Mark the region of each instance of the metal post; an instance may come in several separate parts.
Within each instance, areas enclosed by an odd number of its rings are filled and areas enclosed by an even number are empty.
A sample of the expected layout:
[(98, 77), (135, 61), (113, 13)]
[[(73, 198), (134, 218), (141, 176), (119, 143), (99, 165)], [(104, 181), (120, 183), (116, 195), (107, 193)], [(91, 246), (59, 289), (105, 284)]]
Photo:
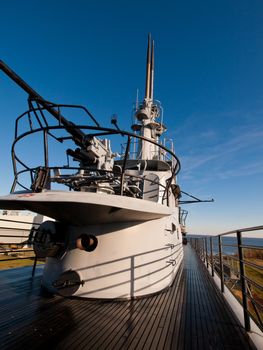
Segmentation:
[(199, 242), (198, 240), (199, 246), (199, 257), (203, 262), (204, 258), (204, 240), (203, 238), (199, 238)]
[(120, 185), (120, 194), (122, 197), (123, 193), (123, 189), (124, 181), (125, 171), (126, 163), (128, 158), (130, 146), (131, 138), (131, 136), (128, 136), (127, 143), (126, 147), (125, 154), (123, 161), (122, 168), (121, 178)]
[(242, 237), (240, 231), (236, 231), (237, 237), (238, 249), (239, 259), (240, 275), (240, 279), (242, 291), (243, 313), (244, 311), (244, 322), (246, 331), (250, 331), (251, 327), (250, 326), (250, 320), (248, 312), (247, 292), (246, 282), (245, 277), (244, 279), (245, 273), (243, 259)]
[(205, 238), (203, 238), (202, 241), (202, 259), (205, 264), (206, 259), (205, 250)]
[(46, 189), (51, 189), (50, 174), (50, 170), (48, 169), (49, 165), (49, 161), (48, 146), (48, 138), (47, 129), (44, 129), (43, 136), (44, 134), (44, 157), (45, 169), (48, 170), (48, 178), (46, 183), (45, 186)]
[(48, 168), (49, 164), (48, 149), (48, 140), (47, 129), (44, 129), (43, 133), (44, 135), (44, 158), (45, 168)]
[(200, 238), (200, 243), (201, 241), (200, 246), (200, 259), (203, 261), (205, 261), (204, 258), (205, 257), (204, 252), (205, 251), (204, 248), (204, 239), (202, 238)]
[(223, 265), (222, 248), (222, 241), (221, 236), (218, 236), (218, 243), (219, 253), (220, 269), (221, 288), (221, 292), (224, 293), (224, 269)]
[(33, 267), (32, 272), (32, 277), (34, 277), (35, 273), (36, 266), (37, 262), (37, 256), (35, 255)]
[(210, 237), (210, 254), (211, 266), (211, 270), (212, 272), (211, 271), (213, 278), (214, 276), (214, 267), (213, 252), (213, 237)]
[(136, 139), (134, 136), (133, 141), (133, 154), (132, 159), (136, 159)]
[(208, 248), (207, 241), (207, 237), (205, 237), (205, 250), (206, 264), (207, 269), (209, 267), (208, 256)]

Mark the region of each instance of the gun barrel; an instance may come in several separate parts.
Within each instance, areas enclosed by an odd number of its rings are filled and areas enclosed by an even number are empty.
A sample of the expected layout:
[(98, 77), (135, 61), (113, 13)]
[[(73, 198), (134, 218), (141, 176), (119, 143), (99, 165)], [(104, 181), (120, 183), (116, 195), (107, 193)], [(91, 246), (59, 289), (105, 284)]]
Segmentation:
[(78, 128), (74, 128), (75, 124), (69, 121), (65, 118), (55, 109), (42, 97), (33, 89), (19, 76), (5, 63), (0, 59), (0, 69), (19, 86), (26, 92), (27, 92), (30, 97), (38, 101), (38, 103), (50, 113), (54, 117), (63, 124), (65, 128), (72, 136), (75, 143), (80, 146), (83, 146), (83, 142), (85, 134)]

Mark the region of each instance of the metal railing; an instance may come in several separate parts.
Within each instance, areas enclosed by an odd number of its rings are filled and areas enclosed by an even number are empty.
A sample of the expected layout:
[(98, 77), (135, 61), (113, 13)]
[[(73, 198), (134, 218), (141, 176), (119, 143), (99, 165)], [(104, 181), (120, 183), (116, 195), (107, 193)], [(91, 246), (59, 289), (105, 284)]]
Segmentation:
[[(6, 222), (10, 223), (11, 227), (4, 226), (0, 226), (0, 270), (5, 269), (28, 266), (32, 266), (32, 276), (34, 275), (36, 266), (38, 260), (36, 256), (33, 248), (29, 241), (29, 236), (30, 230), (35, 229), (40, 225), (40, 223), (32, 222), (27, 222), (18, 220), (4, 219), (0, 219), (0, 224)], [(25, 228), (13, 227), (12, 224), (14, 225), (20, 224), (24, 225), (28, 225), (31, 227)], [(7, 232), (10, 231), (10, 234)]]
[[(119, 166), (119, 171), (116, 175), (113, 170), (111, 171), (104, 170), (97, 168), (92, 170), (90, 166), (78, 166), (79, 170), (83, 169), (88, 173), (97, 172), (106, 176), (111, 174), (117, 177), (118, 186), (114, 188), (115, 194), (122, 195), (131, 195), (130, 191), (125, 191), (125, 178), (129, 169), (128, 163), (130, 159), (131, 147), (131, 142), (146, 142), (158, 150), (158, 156), (159, 160), (164, 159), (159, 155), (164, 154), (170, 159), (169, 164), (171, 176), (164, 185), (160, 183), (161, 187), (164, 187), (162, 201), (168, 205), (172, 181), (180, 170), (180, 163), (178, 158), (171, 150), (151, 139), (119, 129), (105, 128), (101, 127), (95, 122), (96, 126), (75, 124), (65, 121), (61, 113), (62, 110), (69, 113), (77, 113), (76, 110), (84, 111), (90, 117), (89, 112), (83, 106), (53, 104), (46, 101), (47, 105), (46, 108), (39, 106), (37, 101), (30, 100), (30, 109), (18, 117), (16, 121), (15, 134), (15, 139), (11, 149), (13, 163), (14, 177), (11, 193), (20, 190), (39, 191), (40, 189), (31, 188), (34, 184), (36, 172), (40, 169), (45, 176), (37, 180), (44, 185), (40, 188), (50, 189), (51, 185), (49, 174), (50, 169), (58, 168), (66, 170), (72, 168), (76, 168), (70, 166), (69, 162), (73, 160), (84, 164), (87, 160), (83, 155), (87, 148), (85, 143), (90, 138), (107, 137), (109, 141), (119, 142), (121, 140), (126, 140), (123, 151), (123, 158), (116, 154), (116, 162)], [(32, 159), (23, 161), (20, 155), (21, 150), (17, 154), (17, 148), (23, 139), (30, 136), (34, 140), (38, 137), (41, 154), (43, 154), (43, 159), (37, 165), (37, 167), (32, 165)], [(55, 161), (50, 155), (51, 148), (56, 141), (59, 148), (66, 159), (62, 159), (63, 165), (56, 164), (52, 166), (52, 160)], [(68, 147), (77, 146), (81, 147), (74, 150)], [(81, 143), (78, 138), (81, 134), (82, 139)], [(70, 190), (74, 188), (67, 183)], [(37, 103), (37, 106), (33, 107), (33, 102)], [(56, 117), (52, 119), (54, 112)], [(67, 143), (62, 147), (63, 142)], [(145, 180), (142, 176), (141, 181)], [(63, 119), (66, 125), (62, 123)]]
[(250, 318), (254, 321), (261, 331), (263, 331), (263, 246), (246, 243), (245, 240), (251, 241), (252, 238), (244, 237), (242, 234), (256, 232), (263, 238), (263, 226), (257, 226), (230, 231), (216, 236), (190, 237), (189, 241), (199, 257), (203, 261), (207, 268), (211, 270), (211, 275), (217, 274), (220, 279), (221, 292), (224, 293), (226, 287), (229, 289), (243, 307), (244, 323), (246, 331), (251, 331), (251, 325)]

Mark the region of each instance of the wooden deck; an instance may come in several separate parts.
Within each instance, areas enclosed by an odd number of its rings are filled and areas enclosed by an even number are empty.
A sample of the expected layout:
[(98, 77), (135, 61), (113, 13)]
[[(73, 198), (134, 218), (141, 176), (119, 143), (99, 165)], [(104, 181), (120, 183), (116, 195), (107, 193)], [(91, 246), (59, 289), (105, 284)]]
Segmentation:
[(25, 268), (1, 271), (0, 276), (1, 287), (0, 292), (0, 350), (9, 349), (80, 349), (199, 349), (232, 349), (254, 349), (243, 329), (224, 301), (207, 272), (205, 267), (198, 259), (190, 247), (185, 246), (185, 262), (172, 287), (157, 295), (132, 301), (113, 302), (76, 299), (67, 299), (57, 296), (53, 297), (42, 295), (40, 287), (41, 267), (37, 268), (35, 279), (31, 279), (31, 268)]

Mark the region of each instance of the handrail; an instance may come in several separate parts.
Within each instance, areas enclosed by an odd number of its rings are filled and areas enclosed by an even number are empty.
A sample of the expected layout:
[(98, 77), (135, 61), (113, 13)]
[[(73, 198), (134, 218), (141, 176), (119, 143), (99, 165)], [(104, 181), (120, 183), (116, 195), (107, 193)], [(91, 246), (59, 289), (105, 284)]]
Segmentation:
[[(181, 166), (180, 167), (180, 162), (178, 158), (171, 150), (160, 144), (146, 137), (139, 135), (123, 130), (115, 130), (117, 129), (99, 127), (83, 125), (79, 125), (75, 126), (71, 126), (67, 128), (72, 129), (76, 129), (76, 128), (96, 131), (100, 130), (105, 132), (105, 135), (114, 135), (118, 134), (123, 136), (124, 135), (136, 138), (150, 143), (157, 146), (167, 152), (174, 158), (176, 159), (176, 171), (175, 176), (179, 173)], [(34, 133), (43, 132), (51, 130), (64, 130), (65, 128), (66, 127), (60, 125), (56, 125), (54, 126), (42, 127), (32, 130), (25, 132), (17, 137), (14, 141), (12, 147), (12, 153), (14, 153), (15, 155), (14, 148), (15, 144), (19, 141), (25, 137)], [(20, 160), (17, 157), (16, 160)], [(94, 135), (92, 134), (87, 134), (90, 135)], [(22, 164), (23, 165), (26, 167), (26, 165)]]
[(263, 230), (263, 225), (258, 225), (260, 226), (255, 226), (251, 227), (243, 228), (236, 230), (234, 230), (222, 233), (223, 234), (219, 234), (216, 236), (223, 236), (231, 234), (236, 234), (238, 230), (239, 231), (244, 233), (245, 232), (249, 232), (254, 231)]
[[(258, 250), (262, 251), (263, 247), (246, 244), (243, 241), (242, 233), (255, 232), (263, 230), (263, 225), (250, 227), (230, 231), (214, 236), (209, 235), (201, 237), (190, 237), (189, 241), (191, 245), (208, 269), (211, 268), (211, 273), (213, 277), (215, 272), (219, 276), (221, 283), (221, 291), (223, 294), (230, 283), (226, 275), (226, 267), (229, 271), (230, 279), (231, 282), (231, 273), (233, 273), (236, 281), (233, 287), (237, 288), (237, 286), (241, 289), (242, 297), (239, 301), (242, 305), (245, 328), (249, 332), (251, 329), (250, 318), (254, 321), (261, 331), (263, 331), (263, 307), (248, 286), (254, 286), (259, 291), (263, 292), (263, 287), (249, 275), (245, 268), (246, 267), (254, 269), (263, 277), (263, 266), (254, 262), (249, 261), (249, 258), (245, 256), (248, 249), (252, 251)], [(230, 247), (237, 248), (238, 254), (234, 255), (225, 254), (223, 251), (223, 247)], [(236, 239), (236, 244), (230, 244), (222, 243), (222, 238), (231, 234), (231, 238)], [(216, 238), (218, 243), (217, 242), (218, 253), (216, 253), (214, 246)], [(230, 258), (234, 262), (231, 266), (229, 262)]]
[(42, 223), (28, 222), (18, 220), (4, 219), (0, 218), (0, 221), (9, 222), (16, 223), (29, 224), (34, 225), (32, 224), (36, 225), (40, 225)]
[[(177, 175), (180, 170), (180, 163), (178, 158), (173, 151), (160, 144), (153, 140), (146, 137), (119, 129), (105, 128), (101, 127), (92, 114), (88, 111), (86, 107), (79, 105), (58, 104), (47, 101), (42, 98), (8, 67), (2, 62), (3, 68), (0, 64), (0, 66), (13, 80), (29, 93), (29, 110), (20, 115), (16, 120), (15, 131), (15, 139), (13, 143), (11, 152), (13, 163), (14, 179), (11, 191), (13, 193), (17, 184), (26, 191), (27, 187), (18, 177), (19, 173), (17, 165), (23, 168), (22, 169), (30, 171), (31, 183), (33, 182), (33, 174), (29, 166), (18, 157), (15, 150), (16, 144), (25, 137), (42, 131), (44, 142), (44, 169), (49, 167), (48, 137), (50, 136), (60, 143), (69, 138), (78, 145), (85, 151), (87, 138), (91, 137), (95, 137), (99, 135), (114, 135), (118, 134), (127, 137), (127, 143), (130, 144), (131, 139), (138, 140), (151, 143), (164, 151), (163, 154), (167, 154), (171, 156), (171, 178), (167, 180), (166, 188), (163, 194), (162, 203), (165, 199), (169, 200), (168, 194), (173, 178)], [(69, 108), (78, 109), (85, 112), (96, 125), (82, 125), (78, 123), (74, 123), (64, 118), (61, 112), (62, 107), (64, 109)], [(67, 132), (67, 137), (57, 137), (52, 133), (57, 130), (63, 130)], [(19, 133), (18, 129), (22, 120), (26, 120), (26, 132)], [(125, 159), (127, 159), (130, 152), (126, 146), (126, 154)], [(123, 181), (121, 182), (120, 194), (123, 194)], [(122, 169), (122, 174), (121, 179), (123, 180), (124, 176), (124, 169)], [(167, 198), (164, 197), (167, 192)], [(52, 118), (50, 123), (50, 115)]]
[[(26, 136), (40, 132), (44, 133), (45, 144), (44, 142), (45, 165), (46, 169), (53, 168), (48, 166), (47, 137), (52, 130), (62, 130), (66, 127), (59, 125), (53, 125), (46, 127), (42, 127), (35, 129), (31, 129), (28, 131), (16, 136), (12, 146), (12, 151), (13, 167), (15, 178), (12, 186), (11, 193), (15, 192), (15, 187), (18, 185), (24, 189), (29, 190), (30, 189), (20, 182), (19, 178), (19, 174), (26, 171), (30, 172), (30, 176), (32, 177), (36, 168), (31, 168), (28, 166), (18, 158), (15, 151), (15, 147), (18, 142)], [(177, 175), (180, 170), (180, 163), (178, 157), (170, 150), (164, 146), (152, 140), (136, 134), (131, 133), (126, 131), (113, 129), (109, 128), (104, 128), (95, 126), (79, 125), (75, 125), (71, 126), (67, 126), (66, 130), (71, 129), (77, 128), (81, 130), (88, 130), (93, 131), (88, 135), (92, 136), (94, 132), (98, 131), (102, 131), (106, 135), (114, 135), (118, 134), (122, 136), (127, 136), (128, 140), (132, 138), (136, 138), (150, 143), (157, 146), (161, 149), (170, 154), (175, 161), (173, 164), (176, 164), (171, 169), (171, 177), (167, 181), (163, 194), (162, 203), (166, 198), (168, 204), (168, 196), (169, 190), (171, 186), (173, 178)], [(18, 171), (16, 163), (18, 163), (22, 166), (22, 170)], [(120, 194), (123, 195), (123, 181), (121, 181), (121, 185)], [(123, 169), (121, 178), (122, 180), (125, 174), (125, 169)], [(128, 153), (128, 148), (126, 148), (126, 155), (125, 159), (127, 159)], [(167, 193), (167, 199), (165, 196)]]

